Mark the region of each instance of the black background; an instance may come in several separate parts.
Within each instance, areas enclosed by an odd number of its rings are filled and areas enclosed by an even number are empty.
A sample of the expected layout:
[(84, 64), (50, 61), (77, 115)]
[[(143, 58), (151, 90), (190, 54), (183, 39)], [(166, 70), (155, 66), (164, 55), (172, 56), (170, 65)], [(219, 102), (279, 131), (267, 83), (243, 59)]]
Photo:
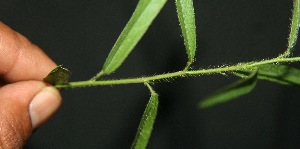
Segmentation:
[[(196, 104), (210, 93), (238, 79), (230, 75), (220, 75), (192, 77), (156, 83), (154, 87), (160, 96), (159, 112), (148, 147), (150, 149), (199, 148), (213, 149), (254, 148), (300, 148), (300, 114), (299, 87), (284, 86), (260, 80), (252, 93), (237, 100), (205, 110), (196, 109)], [(138, 1), (134, 0), (54, 0), (50, 1), (30, 0), (23, 1), (13, 0), (0, 0), (0, 19), (15, 30), (21, 33), (43, 49), (57, 64), (62, 64), (73, 72), (71, 81), (87, 80), (99, 71), (116, 39), (129, 19)], [(200, 0), (194, 2), (195, 8), (198, 42), (198, 50), (193, 68), (205, 68), (275, 57), (284, 52), (286, 48), (293, 0)], [(132, 85), (106, 86), (71, 89), (62, 90), (63, 104), (55, 116), (34, 132), (26, 147), (34, 149), (73, 148), (101, 148), (110, 149), (129, 148), (134, 138), (137, 127), (146, 104), (149, 98), (149, 92), (142, 84)], [(120, 68), (110, 77), (117, 78), (137, 77), (176, 71), (183, 69), (187, 60), (179, 25), (176, 14), (174, 1), (169, 0), (143, 38)], [(293, 65), (299, 68), (299, 63)], [(293, 54), (298, 56), (300, 51)]]

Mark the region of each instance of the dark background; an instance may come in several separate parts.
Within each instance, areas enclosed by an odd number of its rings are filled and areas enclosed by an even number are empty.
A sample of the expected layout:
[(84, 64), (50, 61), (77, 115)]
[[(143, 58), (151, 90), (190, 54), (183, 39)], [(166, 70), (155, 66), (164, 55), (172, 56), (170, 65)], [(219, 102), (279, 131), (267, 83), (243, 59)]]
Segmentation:
[[(159, 112), (148, 147), (150, 149), (199, 148), (207, 149), (262, 148), (300, 148), (300, 114), (299, 87), (284, 86), (260, 80), (252, 93), (237, 100), (208, 109), (202, 110), (197, 109), (196, 104), (213, 91), (238, 79), (230, 75), (226, 76), (219, 75), (192, 77), (156, 83), (154, 87), (160, 96)], [(27, 37), (34, 43), (41, 47), (57, 64), (62, 64), (73, 72), (71, 81), (87, 80), (99, 71), (116, 39), (129, 19), (138, 1), (134, 0), (54, 0), (50, 1), (30, 0), (0, 0), (0, 20)], [(276, 57), (286, 49), (293, 0), (194, 0), (198, 41), (198, 50), (193, 68), (206, 68), (221, 65)], [(129, 148), (134, 138), (142, 114), (149, 97), (149, 91), (141, 84), (135, 85), (123, 85), (66, 89), (62, 91), (63, 104), (55, 116), (34, 132), (26, 147), (34, 149), (73, 148), (101, 148), (110, 149)], [(185, 65), (187, 60), (179, 25), (177, 19), (174, 1), (169, 0), (146, 34), (122, 66), (110, 77), (121, 78), (144, 76), (181, 70)], [(299, 63), (293, 65), (299, 68)], [(298, 56), (300, 51), (293, 54)], [(300, 50), (299, 46), (295, 48)]]

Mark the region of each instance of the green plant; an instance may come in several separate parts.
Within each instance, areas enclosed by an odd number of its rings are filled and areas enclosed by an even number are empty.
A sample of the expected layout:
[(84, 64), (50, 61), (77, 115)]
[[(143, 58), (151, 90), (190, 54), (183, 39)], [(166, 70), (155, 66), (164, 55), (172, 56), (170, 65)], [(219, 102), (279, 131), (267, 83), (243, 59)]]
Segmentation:
[(200, 102), (198, 107), (204, 108), (228, 101), (248, 93), (254, 88), (258, 79), (262, 79), (286, 85), (300, 85), (300, 79), (296, 77), (300, 75), (300, 70), (282, 64), (287, 63), (300, 61), (300, 57), (290, 57), (297, 38), (299, 23), (299, 0), (294, 1), (293, 15), (287, 51), (275, 58), (249, 62), (241, 63), (234, 65), (223, 66), (209, 69), (194, 70), (190, 68), (193, 63), (196, 51), (196, 41), (195, 20), (192, 0), (176, 0), (177, 11), (180, 24), (188, 57), (188, 61), (186, 67), (181, 71), (152, 76), (127, 79), (105, 80), (101, 80), (101, 76), (112, 74), (122, 64), (134, 47), (141, 38), (154, 19), (166, 2), (166, 0), (140, 0), (140, 1), (133, 15), (121, 34), (105, 62), (101, 71), (95, 76), (88, 81), (84, 81), (65, 83), (65, 80), (61, 81), (64, 77), (65, 74), (58, 73), (58, 76), (54, 76), (54, 79), (58, 79), (57, 81), (53, 80), (53, 76), (57, 71), (52, 72), (52, 83), (58, 88), (64, 88), (107, 85), (115, 85), (137, 83), (142, 83), (149, 88), (151, 95), (150, 99), (145, 111), (134, 142), (132, 148), (145, 148), (150, 137), (158, 107), (158, 95), (151, 86), (155, 81), (179, 77), (206, 75), (218, 73), (223, 73), (232, 74), (241, 77), (242, 79), (218, 91)]

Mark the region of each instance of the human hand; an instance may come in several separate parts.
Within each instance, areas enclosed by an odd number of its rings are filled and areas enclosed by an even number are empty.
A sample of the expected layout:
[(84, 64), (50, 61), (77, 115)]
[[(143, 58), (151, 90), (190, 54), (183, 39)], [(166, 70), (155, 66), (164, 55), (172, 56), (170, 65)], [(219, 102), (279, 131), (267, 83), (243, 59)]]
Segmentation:
[(33, 130), (39, 126), (44, 122), (57, 110), (61, 103), (61, 97), (59, 91), (55, 88), (46, 84), (42, 80), (56, 65), (41, 49), (33, 44), (22, 35), (14, 31), (7, 26), (0, 22), (0, 148), (22, 148), (31, 134)]

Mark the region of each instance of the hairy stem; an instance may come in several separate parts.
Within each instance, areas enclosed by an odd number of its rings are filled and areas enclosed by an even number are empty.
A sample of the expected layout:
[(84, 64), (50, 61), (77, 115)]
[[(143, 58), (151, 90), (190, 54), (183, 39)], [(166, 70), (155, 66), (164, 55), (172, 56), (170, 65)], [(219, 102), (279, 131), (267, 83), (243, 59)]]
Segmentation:
[(94, 86), (115, 85), (139, 83), (146, 83), (159, 80), (163, 80), (172, 78), (189, 76), (200, 75), (206, 75), (220, 73), (229, 72), (233, 72), (239, 70), (248, 69), (252, 69), (258, 66), (266, 64), (277, 63), (284, 63), (295, 62), (300, 61), (300, 57), (287, 58), (283, 57), (279, 57), (277, 58), (276, 58), (254, 62), (243, 63), (239, 63), (235, 65), (218, 67), (218, 68), (205, 69), (195, 70), (188, 70), (180, 71), (169, 73), (157, 75), (146, 77), (142, 77), (126, 79), (107, 80), (93, 81), (91, 80), (87, 81), (71, 82), (67, 84), (56, 85), (55, 87), (60, 88), (74, 88), (81, 87)]

